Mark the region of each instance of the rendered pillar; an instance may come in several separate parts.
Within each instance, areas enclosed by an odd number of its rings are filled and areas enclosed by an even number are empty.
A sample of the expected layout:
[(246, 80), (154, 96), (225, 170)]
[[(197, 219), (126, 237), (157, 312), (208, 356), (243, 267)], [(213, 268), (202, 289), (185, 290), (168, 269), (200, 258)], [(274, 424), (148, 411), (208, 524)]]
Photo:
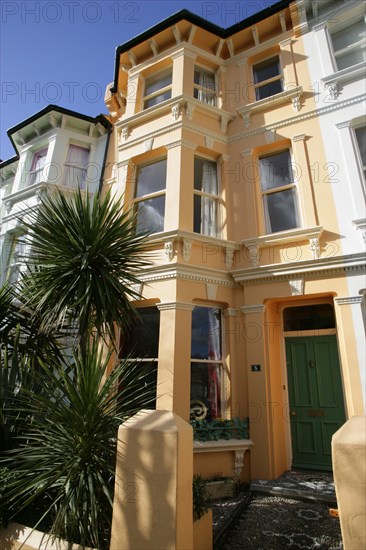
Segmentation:
[(193, 475), (193, 444), (192, 427), (173, 412), (158, 410), (143, 410), (119, 427), (118, 439), (115, 490), (110, 550), (189, 550), (193, 548), (192, 477)]
[(366, 548), (366, 416), (354, 416), (349, 420), (332, 436), (332, 451), (333, 471), (341, 528), (344, 550), (354, 550)]

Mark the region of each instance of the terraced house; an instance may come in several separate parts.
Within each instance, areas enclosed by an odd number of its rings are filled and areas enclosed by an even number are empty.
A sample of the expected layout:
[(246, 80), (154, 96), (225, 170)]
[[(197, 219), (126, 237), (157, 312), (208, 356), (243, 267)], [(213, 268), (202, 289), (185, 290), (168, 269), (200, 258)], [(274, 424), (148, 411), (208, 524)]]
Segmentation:
[[(122, 353), (126, 354), (137, 341), (140, 359), (149, 362), (157, 383), (156, 408), (177, 412), (183, 419), (250, 418), (250, 438), (194, 443), (194, 470), (203, 474), (239, 475), (242, 480), (275, 478), (290, 467), (331, 470), (330, 436), (352, 415), (365, 415), (364, 281), (365, 195), (365, 116), (364, 112), (365, 20), (361, 1), (285, 0), (224, 30), (184, 9), (116, 49), (114, 81), (107, 87), (105, 101), (110, 116), (93, 120), (54, 108), (11, 131), (21, 159), (3, 162), (5, 179), (2, 185), (4, 208), (1, 226), (4, 244), (15, 229), (9, 225), (13, 206), (36, 189), (45, 146), (49, 152), (56, 133), (61, 133), (65, 171), (71, 169), (75, 158), (82, 166), (89, 150), (103, 157), (111, 124), (102, 191), (112, 188), (115, 195), (123, 195), (125, 208), (137, 212), (137, 230), (149, 230), (154, 262), (141, 273), (140, 322), (127, 342), (121, 335)], [(26, 154), (34, 180), (13, 185), (11, 172)], [(8, 250), (8, 267), (15, 262)]]

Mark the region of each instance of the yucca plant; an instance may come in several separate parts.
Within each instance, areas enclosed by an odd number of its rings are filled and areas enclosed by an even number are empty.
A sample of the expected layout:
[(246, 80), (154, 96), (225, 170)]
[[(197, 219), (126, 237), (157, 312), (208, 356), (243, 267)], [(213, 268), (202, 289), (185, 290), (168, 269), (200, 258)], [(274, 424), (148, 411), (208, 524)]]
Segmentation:
[(27, 241), (31, 252), (27, 260), (28, 274), (23, 280), (21, 293), (27, 297), (26, 304), (37, 313), (42, 314), (43, 325), (64, 326), (66, 321), (73, 325), (83, 345), (93, 329), (100, 335), (108, 332), (113, 338), (116, 325), (125, 329), (129, 327), (135, 313), (130, 299), (141, 298), (132, 286), (139, 282), (138, 274), (148, 263), (142, 253), (146, 251), (145, 236), (136, 234), (134, 215), (123, 211), (122, 200), (115, 200), (109, 191), (104, 198), (97, 194), (91, 199), (88, 194), (79, 190), (72, 194), (66, 194), (56, 191), (43, 197), (39, 209), (28, 217), (24, 224), (28, 232)]
[(44, 516), (50, 518), (51, 528), (50, 532), (71, 541), (101, 549), (108, 548), (109, 541), (114, 483), (116, 441), (118, 426), (138, 410), (142, 400), (147, 406), (154, 401), (154, 388), (147, 382), (148, 376), (142, 362), (120, 361), (108, 375), (110, 356), (104, 357), (95, 339), (93, 345), (87, 347), (85, 354), (76, 353), (73, 363), (67, 368), (62, 368), (58, 362), (52, 365), (42, 363), (43, 374), (42, 379), (43, 388), (42, 393), (24, 392), (19, 396), (17, 410), (26, 410), (28, 419), (24, 432), (18, 436), (18, 447), (9, 452), (3, 465), (9, 465), (17, 471), (17, 478), (8, 484), (6, 493), (3, 498), (2, 507), (9, 507), (14, 514), (27, 507), (43, 495), (44, 502), (48, 502)]
[(53, 362), (62, 361), (62, 346), (60, 345), (62, 336), (49, 328), (42, 330), (40, 326), (40, 316), (23, 308), (12, 288), (5, 286), (0, 289), (0, 453), (12, 446), (12, 437), (21, 431), (24, 414), (19, 412), (15, 415), (13, 410), (11, 421), (9, 415), (15, 405), (15, 397), (25, 390), (37, 392), (42, 391), (42, 384), (35, 378), (34, 373), (40, 372), (39, 361), (46, 361), (48, 357), (52, 357)]
[[(131, 300), (141, 297), (132, 287), (139, 282), (139, 273), (146, 264), (145, 236), (135, 234), (135, 217), (122, 211), (122, 200), (114, 200), (109, 192), (104, 198), (79, 191), (65, 195), (56, 191), (42, 198), (38, 211), (26, 215), (24, 222), (30, 253), (25, 259), (27, 269), (17, 288), (17, 300), (21, 306), (19, 311), (37, 327), (35, 346), (22, 354), (18, 353), (27, 333), (26, 324), (19, 322), (2, 324), (3, 340), (8, 340), (2, 357), (3, 375), (9, 374), (9, 366), (23, 374), (30, 358), (34, 363), (32, 387), (25, 386), (19, 393), (14, 386), (11, 405), (6, 412), (10, 420), (22, 419), (21, 429), (17, 431), (17, 446), (8, 452), (0, 464), (16, 471), (17, 478), (8, 484), (1, 505), (10, 508), (13, 515), (41, 502), (45, 516), (51, 518), (51, 533), (83, 545), (107, 548), (111, 518), (117, 430), (120, 423), (143, 406), (153, 406), (155, 388), (148, 382), (150, 373), (145, 373), (143, 363), (119, 362), (109, 375), (107, 365), (112, 356), (104, 358), (98, 346), (106, 335), (115, 340), (115, 326), (127, 331), (133, 322), (134, 312)], [(64, 350), (61, 341), (53, 338), (59, 330), (69, 344), (69, 350)], [(48, 342), (55, 342), (57, 349), (53, 355)], [(13, 334), (18, 335), (12, 344)]]

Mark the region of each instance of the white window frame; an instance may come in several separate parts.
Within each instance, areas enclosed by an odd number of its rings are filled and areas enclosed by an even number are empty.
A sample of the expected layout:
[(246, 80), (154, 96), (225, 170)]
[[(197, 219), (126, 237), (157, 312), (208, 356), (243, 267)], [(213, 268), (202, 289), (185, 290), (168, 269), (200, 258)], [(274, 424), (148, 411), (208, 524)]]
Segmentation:
[[(267, 99), (277, 94), (271, 94), (262, 98), (257, 98), (257, 90), (266, 85), (270, 84), (279, 80), (281, 83), (281, 87), (282, 89), (279, 93), (283, 92), (285, 88), (284, 76), (282, 64), (281, 57), (279, 53), (275, 53), (262, 58), (251, 65), (253, 83), (254, 93), (254, 97), (255, 101), (259, 101)], [(278, 75), (270, 78), (259, 83), (255, 83), (255, 73), (254, 71), (256, 66), (264, 62), (274, 58), (278, 58), (279, 66), (280, 70)]]
[[(142, 168), (165, 160), (166, 164), (168, 160), (166, 156), (156, 158), (148, 162), (142, 163), (136, 166), (135, 174), (134, 191), (134, 197), (132, 202), (133, 209), (137, 216), (137, 211), (139, 204), (140, 204), (149, 200), (163, 196), (166, 197), (166, 193), (167, 181), (165, 181), (165, 187), (161, 190), (137, 197), (136, 196), (137, 191), (139, 170)], [(164, 227), (163, 226), (163, 230), (155, 233), (164, 232)], [(165, 222), (165, 209), (164, 211), (164, 224)]]
[[(72, 142), (68, 144), (66, 155), (66, 159), (64, 163), (64, 168), (66, 167), (75, 169), (83, 173), (83, 179), (81, 185), (77, 185), (81, 189), (85, 189), (87, 180), (87, 176), (88, 166), (90, 162), (91, 149), (90, 145), (86, 144), (81, 144)], [(76, 163), (67, 161), (68, 156), (70, 147), (76, 147), (88, 151), (88, 159), (87, 166), (83, 167)], [(64, 185), (71, 188), (76, 188), (75, 182), (68, 182), (65, 181), (66, 175), (64, 170), (63, 176), (62, 180)]]
[[(290, 157), (291, 167), (293, 167), (294, 163), (292, 151), (290, 147), (286, 147), (274, 150), (258, 155), (259, 181), (259, 187), (261, 198), (263, 221), (266, 234), (274, 234), (283, 231), (289, 231), (300, 228), (302, 227), (301, 218), (299, 193), (294, 170), (292, 168), (293, 178), (293, 182), (284, 185), (280, 187), (276, 187), (267, 190), (263, 190), (262, 183), (260, 163), (261, 160), (269, 157), (273, 157), (287, 151)], [(295, 227), (284, 229), (277, 231), (273, 231), (271, 227), (271, 222), (269, 212), (268, 212), (265, 199), (268, 196), (275, 193), (280, 193), (289, 190), (293, 190), (295, 209), (295, 213), (297, 224)]]
[[(221, 407), (219, 418), (223, 418), (226, 411), (226, 367), (226, 352), (224, 335), (226, 334), (225, 325), (225, 319), (222, 308), (216, 304), (204, 303), (195, 303), (194, 307), (202, 307), (208, 309), (216, 309), (220, 311), (220, 326), (221, 332), (220, 336), (221, 354), (221, 360), (204, 359), (194, 358), (192, 356), (192, 352), (191, 350), (190, 369), (192, 369), (192, 365), (197, 363), (210, 365), (211, 364), (218, 365), (220, 372), (220, 403)], [(191, 394), (191, 386), (190, 389), (190, 404), (192, 403)], [(191, 417), (192, 415), (192, 408), (191, 410)], [(192, 339), (191, 341), (191, 347), (192, 345)], [(192, 315), (193, 317), (193, 310)]]
[(363, 16), (358, 15), (340, 25), (333, 26), (328, 29), (330, 36), (331, 47), (334, 66), (335, 71), (338, 71), (350, 69), (358, 64), (349, 65), (341, 69), (338, 68), (337, 58), (347, 55), (355, 50), (361, 49), (366, 47), (366, 38), (353, 43), (349, 46), (340, 50), (336, 51), (334, 47), (333, 39), (333, 35), (343, 31), (347, 32), (351, 26), (363, 19), (365, 23), (365, 14), (361, 15)]
[[(204, 87), (198, 84), (193, 81), (194, 93), (194, 98), (201, 102), (214, 107), (217, 107), (217, 82), (216, 73), (209, 69), (198, 64), (194, 65), (194, 73), (197, 71), (201, 73), (206, 74), (213, 78), (214, 84), (214, 89)], [(210, 99), (213, 98), (213, 103), (206, 100), (208, 95)], [(202, 95), (202, 97), (195, 97), (196, 90), (198, 96)]]
[(357, 137), (357, 130), (363, 129), (363, 130), (366, 135), (366, 123), (362, 124), (358, 124), (353, 127), (354, 136), (355, 142), (357, 146), (357, 151), (358, 159), (362, 173), (363, 173), (364, 180), (366, 181), (366, 154), (365, 157), (365, 165), (362, 156), (360, 144)]
[[(202, 201), (201, 204), (201, 228), (200, 232), (194, 232), (197, 234), (220, 238), (221, 234), (221, 211), (220, 207), (221, 203), (221, 181), (220, 176), (219, 163), (215, 160), (211, 158), (200, 155), (196, 155), (194, 158), (194, 165), (196, 160), (209, 163), (215, 165), (216, 169), (217, 195), (203, 191), (200, 191), (193, 188), (194, 194), (193, 200), (196, 195), (206, 199), (214, 201), (216, 205), (216, 228), (215, 235), (210, 235), (202, 231), (202, 223), (203, 219), (202, 214)], [(195, 226), (195, 220), (193, 219), (193, 223)], [(194, 211), (193, 213), (193, 218), (194, 218)]]
[(19, 279), (20, 273), (25, 271), (26, 268), (25, 259), (29, 250), (29, 243), (23, 241), (27, 238), (27, 233), (22, 232), (15, 232), (9, 234), (9, 249), (6, 269), (7, 273), (4, 279), (11, 283), (15, 283)]
[[(43, 176), (43, 172), (45, 168), (48, 151), (48, 145), (45, 146), (32, 153), (31, 168), (28, 174), (27, 181), (27, 186), (29, 186), (40, 183), (46, 179)], [(36, 161), (37, 157), (46, 159), (44, 165), (40, 168), (32, 169), (32, 168)], [(45, 153), (42, 156), (41, 153)]]
[[(146, 78), (144, 84), (144, 93), (142, 99), (142, 106), (143, 110), (150, 108), (155, 107), (160, 104), (171, 99), (172, 95), (173, 70), (173, 66), (168, 68), (158, 72), (158, 73), (153, 75)], [(170, 73), (172, 82), (171, 84), (158, 89), (150, 94), (146, 95), (146, 90), (150, 82), (158, 81), (158, 80), (163, 78)], [(151, 99), (164, 93), (170, 90), (170, 97), (161, 101), (154, 105), (150, 106), (146, 106), (145, 103)]]

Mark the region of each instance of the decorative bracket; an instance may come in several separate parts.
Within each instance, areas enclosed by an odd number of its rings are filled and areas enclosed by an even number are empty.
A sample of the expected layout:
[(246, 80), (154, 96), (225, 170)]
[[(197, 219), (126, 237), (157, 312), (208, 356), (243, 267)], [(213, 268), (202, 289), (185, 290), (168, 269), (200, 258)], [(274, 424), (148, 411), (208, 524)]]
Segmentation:
[(312, 253), (314, 259), (318, 259), (320, 256), (320, 243), (319, 238), (311, 238), (310, 240), (309, 238), (310, 246), (310, 250)]
[(191, 255), (191, 249), (192, 245), (191, 241), (187, 239), (183, 239), (183, 246), (182, 250), (183, 258), (185, 262), (189, 262)]
[(165, 242), (164, 246), (165, 250), (165, 254), (168, 259), (169, 262), (171, 262), (174, 256), (174, 252), (173, 241), (167, 241), (169, 242)]

